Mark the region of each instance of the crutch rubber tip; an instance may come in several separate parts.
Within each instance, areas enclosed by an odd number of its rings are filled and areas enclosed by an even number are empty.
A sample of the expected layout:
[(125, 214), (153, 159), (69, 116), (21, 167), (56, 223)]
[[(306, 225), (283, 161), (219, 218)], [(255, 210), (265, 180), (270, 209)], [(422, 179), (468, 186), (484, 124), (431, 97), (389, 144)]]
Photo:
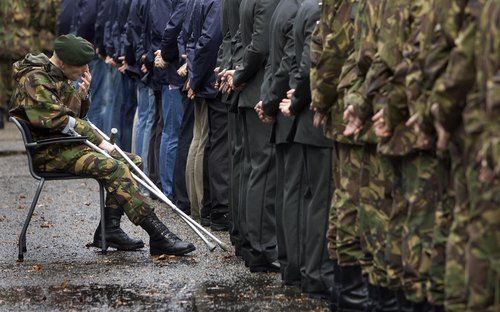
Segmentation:
[(216, 245), (215, 244), (214, 244), (207, 245), (208, 248), (210, 252), (212, 252), (216, 249)]
[(230, 249), (226, 244), (222, 243), (218, 245), (225, 251), (228, 252), (230, 251)]

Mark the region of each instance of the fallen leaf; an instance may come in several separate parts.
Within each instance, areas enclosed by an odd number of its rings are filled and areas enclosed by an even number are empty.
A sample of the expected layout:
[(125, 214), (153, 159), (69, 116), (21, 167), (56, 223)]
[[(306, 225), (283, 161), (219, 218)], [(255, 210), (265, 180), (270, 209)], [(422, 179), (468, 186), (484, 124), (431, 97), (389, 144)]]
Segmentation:
[(49, 228), (53, 226), (54, 225), (46, 221), (44, 222), (39, 226), (42, 228)]
[(0, 215), (0, 222), (2, 222), (8, 219), (7, 218), (5, 215), (4, 215)]
[(41, 269), (41, 265), (40, 264), (36, 264), (33, 266), (33, 270), (36, 272), (39, 272)]
[(26, 197), (26, 195), (22, 194), (20, 195), (19, 196), (20, 199), (25, 199)]
[(89, 202), (85, 202), (84, 205), (89, 206), (92, 204)]

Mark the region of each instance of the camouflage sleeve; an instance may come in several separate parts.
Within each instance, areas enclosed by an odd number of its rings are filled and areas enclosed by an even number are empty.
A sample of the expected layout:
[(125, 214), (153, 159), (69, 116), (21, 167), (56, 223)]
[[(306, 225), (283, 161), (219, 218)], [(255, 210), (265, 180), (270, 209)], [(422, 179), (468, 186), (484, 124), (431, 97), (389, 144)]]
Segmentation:
[(66, 106), (65, 103), (61, 103), (57, 95), (56, 91), (51, 83), (47, 83), (47, 78), (40, 74), (29, 76), (24, 85), (28, 95), (24, 104), (24, 110), (28, 118), (30, 123), (33, 127), (46, 129), (50, 132), (55, 132), (68, 133), (69, 129), (73, 129), (81, 135), (87, 136), (92, 143), (98, 145), (102, 142), (103, 138), (94, 131), (87, 122), (75, 116), (75, 113)]
[(476, 57), (477, 63), (477, 73), (479, 88), (480, 92), (484, 92), (483, 100), (484, 102), (476, 109), (484, 113), (473, 116), (464, 116), (465, 121), (470, 123), (472, 118), (476, 117), (474, 122), (478, 124), (483, 124), (480, 135), (481, 147), (481, 153), (486, 164), (494, 173), (496, 177), (500, 177), (500, 34), (498, 33), (500, 29), (500, 3), (494, 0), (490, 0), (485, 4), (480, 21), (480, 27), (476, 41), (477, 46), (476, 50), (481, 54)]
[[(349, 1), (341, 1), (336, 10), (334, 9), (333, 4), (327, 5), (324, 1), (322, 9), (321, 24), (322, 29), (323, 47), (321, 54), (314, 70), (315, 78), (315, 83), (312, 100), (312, 105), (318, 109), (318, 111), (325, 113), (329, 111), (333, 105), (335, 105), (338, 94), (337, 88), (339, 80), (341, 69), (352, 47), (352, 38), (353, 24), (351, 18), (353, 8), (353, 4)], [(331, 21), (331, 23), (325, 22), (326, 21)]]
[[(319, 59), (321, 55), (322, 47), (322, 40), (321, 36), (322, 34), (320, 22), (318, 20), (311, 36), (310, 49), (310, 59), (311, 63), (310, 74), (310, 79), (311, 99), (318, 98), (319, 95), (316, 95), (317, 76), (317, 72), (316, 70)], [(316, 104), (313, 100), (312, 105), (317, 108), (317, 102)]]
[[(448, 55), (447, 65), (442, 75), (436, 79), (428, 100), (428, 108), (437, 105), (438, 110), (436, 118), (447, 131), (452, 132), (460, 122), (461, 117), (465, 102), (466, 95), (471, 89), (474, 83), (475, 77), (474, 54), (475, 37), (477, 28), (477, 20), (471, 12), (466, 9), (462, 24), (465, 27), (455, 32), (455, 27), (451, 26), (447, 28), (443, 26), (443, 36), (450, 38), (454, 38), (453, 42), (453, 46)], [(455, 18), (454, 14), (449, 14), (443, 25), (454, 25), (449, 19)]]
[(356, 76), (353, 78), (352, 87), (346, 92), (345, 101), (346, 106), (352, 105), (357, 116), (363, 121), (367, 120), (373, 113), (371, 97), (369, 97), (367, 80), (365, 79), (374, 59), (376, 51), (376, 39), (375, 35), (377, 31), (377, 25), (376, 20), (377, 18), (379, 1), (362, 1), (363, 5), (357, 13), (355, 25), (355, 37), (362, 38), (359, 42), (355, 56), (357, 70), (352, 73)]

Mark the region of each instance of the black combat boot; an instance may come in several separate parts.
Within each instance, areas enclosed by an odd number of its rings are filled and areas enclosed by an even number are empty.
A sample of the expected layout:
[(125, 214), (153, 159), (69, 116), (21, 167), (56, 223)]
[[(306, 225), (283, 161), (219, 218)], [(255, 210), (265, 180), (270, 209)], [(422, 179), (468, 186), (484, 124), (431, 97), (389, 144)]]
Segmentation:
[(331, 311), (337, 311), (338, 307), (338, 299), (341, 288), (341, 277), (340, 266), (339, 266), (337, 261), (334, 261), (334, 272), (333, 285), (331, 289), (330, 290), (330, 298), (329, 302)]
[(388, 288), (384, 287), (379, 287), (380, 301), (380, 311), (387, 312), (398, 312), (399, 310), (398, 302), (396, 296), (396, 292)]
[(426, 300), (419, 302), (415, 303), (414, 301), (413, 305), (413, 311), (416, 312), (433, 312), (433, 306)]
[(351, 266), (344, 266), (340, 267), (341, 273), (341, 288), (338, 300), (338, 311), (343, 311), (347, 312), (354, 311), (364, 311), (367, 309), (368, 297), (368, 291), (363, 279), (361, 268), (358, 264)]
[(400, 289), (396, 292), (396, 296), (398, 304), (398, 311), (405, 312), (413, 312), (413, 306), (412, 302), (408, 301), (405, 296), (403, 291)]
[[(105, 225), (106, 245), (109, 247), (115, 248), (118, 250), (136, 250), (144, 247), (144, 244), (142, 240), (130, 238), (120, 227), (121, 216), (123, 215), (123, 208), (118, 208), (114, 209), (106, 207), (105, 210)], [(94, 239), (93, 246), (101, 248), (101, 224), (100, 222), (94, 234)]]
[(5, 126), (4, 119), (5, 119), (7, 115), (3, 109), (1, 107), (0, 110), (0, 129), (3, 129)]
[(367, 279), (365, 283), (367, 287), (368, 293), (368, 299), (365, 312), (376, 312), (380, 311), (381, 304), (380, 295), (380, 287), (377, 285), (370, 284)]
[(183, 241), (170, 231), (158, 218), (152, 211), (139, 225), (150, 235), (150, 255), (160, 255), (164, 254), (171, 255), (184, 255), (196, 249), (194, 245)]

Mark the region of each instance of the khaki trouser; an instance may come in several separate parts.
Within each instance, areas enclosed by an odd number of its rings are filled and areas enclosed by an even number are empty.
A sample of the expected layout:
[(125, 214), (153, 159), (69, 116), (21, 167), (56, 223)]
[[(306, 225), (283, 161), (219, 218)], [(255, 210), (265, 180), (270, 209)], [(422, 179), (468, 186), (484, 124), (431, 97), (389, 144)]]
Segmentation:
[(203, 167), (205, 148), (208, 141), (209, 130), (208, 115), (208, 107), (204, 99), (195, 99), (192, 105), (195, 105), (194, 112), (194, 121), (193, 138), (189, 150), (186, 167), (186, 182), (187, 190), (191, 207), (191, 213), (194, 218), (200, 219), (200, 211), (202, 207), (203, 197), (204, 194)]

